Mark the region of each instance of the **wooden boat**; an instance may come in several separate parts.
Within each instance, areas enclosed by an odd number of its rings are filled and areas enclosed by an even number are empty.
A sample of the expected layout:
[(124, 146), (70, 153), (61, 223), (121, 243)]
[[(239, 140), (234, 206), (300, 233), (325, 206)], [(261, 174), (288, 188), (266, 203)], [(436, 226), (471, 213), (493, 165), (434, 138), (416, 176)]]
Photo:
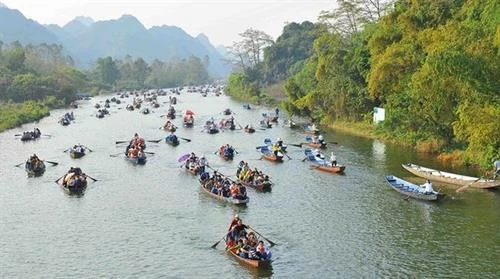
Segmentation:
[(284, 156), (282, 152), (278, 152), (276, 156), (267, 146), (265, 146), (260, 148), (263, 158), (269, 161), (276, 162), (283, 162), (283, 158)]
[(194, 169), (184, 167), (185, 170), (189, 173), (195, 176), (199, 174), (199, 172), (197, 168), (192, 168)]
[(44, 162), (42, 161), (37, 165), (33, 166), (28, 160), (25, 164), (25, 171), (26, 171), (28, 176), (41, 176), (45, 171), (46, 167)]
[(175, 119), (176, 117), (175, 112), (168, 112), (167, 114), (167, 118), (170, 119)]
[(205, 185), (200, 182), (200, 187), (202, 191), (211, 197), (220, 201), (225, 202), (230, 204), (239, 205), (245, 205), (249, 202), (249, 198), (247, 197), (246, 199), (242, 200), (229, 197), (220, 196), (211, 192), (206, 188), (205, 189)]
[(205, 129), (207, 133), (211, 134), (215, 134), (219, 133), (219, 129), (214, 127), (209, 127), (211, 128), (207, 128)]
[(143, 165), (146, 163), (147, 159), (146, 155), (144, 154), (145, 155), (135, 157), (131, 157), (125, 156), (126, 160), (134, 164)]
[(178, 127), (176, 127), (173, 125), (172, 125), (169, 127), (164, 126), (163, 129), (168, 132), (175, 132), (177, 128)]
[(326, 149), (327, 145), (326, 142), (323, 141), (322, 143), (316, 142), (318, 143), (313, 143), (313, 139), (309, 136), (306, 136), (305, 138), (306, 142), (302, 143), (302, 144), (306, 145), (315, 149)]
[(170, 145), (175, 146), (179, 145), (179, 143), (180, 143), (178, 138), (176, 137), (172, 137), (172, 135), (170, 135), (165, 138), (165, 142)]
[(424, 188), (404, 180), (394, 176), (390, 175), (386, 176), (386, 180), (393, 189), (400, 193), (416, 199), (424, 200), (429, 201), (433, 201), (437, 200), (440, 195), (438, 192), (425, 193)]
[(246, 182), (239, 180), (238, 180), (242, 185), (255, 189), (258, 191), (265, 192), (271, 192), (272, 190), (272, 186), (273, 184), (269, 181), (267, 181), (263, 183), (258, 185), (253, 182)]
[(234, 152), (234, 148), (232, 152), (226, 152), (226, 148), (221, 149), (220, 147), (218, 153), (220, 157), (227, 161), (232, 160), (233, 160), (235, 151)]
[(320, 165), (316, 164), (314, 165), (310, 165), (311, 170), (312, 169), (315, 169), (321, 171), (332, 173), (343, 173), (345, 169), (345, 166), (343, 165), (338, 165), (334, 166), (328, 165)]
[(83, 157), (85, 154), (85, 152), (83, 148), (82, 151), (77, 151), (73, 149), (70, 149), (69, 153), (71, 158), (74, 158), (75, 159)]
[(25, 141), (35, 140), (39, 138), (40, 138), (41, 134), (38, 129), (38, 131), (25, 131), (21, 136), (20, 140), (24, 142)]
[(69, 120), (66, 118), (62, 118), (58, 121), (61, 125), (66, 126), (70, 124), (70, 120)]
[(126, 108), (127, 110), (132, 111), (135, 109), (133, 105), (127, 105)]
[(481, 178), (462, 175), (445, 172), (409, 163), (407, 164), (402, 164), (402, 167), (417, 176), (428, 179), (432, 181), (444, 182), (445, 183), (463, 186), (468, 186), (473, 188), (486, 189), (500, 187), (500, 180), (493, 180), (481, 179)]
[(251, 127), (247, 127), (243, 130), (247, 133), (254, 133), (255, 131), (255, 129)]
[(86, 179), (83, 180), (79, 179), (74, 180), (73, 182), (68, 185), (64, 185), (64, 183), (63, 182), (66, 175), (62, 177), (56, 182), (67, 194), (72, 195), (80, 195), (86, 190), (87, 186), (88, 183)]
[(224, 110), (223, 113), (225, 115), (231, 115), (232, 113), (232, 111), (228, 108)]
[(187, 128), (192, 128), (194, 125), (194, 118), (186, 119), (185, 117), (183, 121), (183, 126)]
[(266, 268), (270, 267), (271, 263), (271, 261), (269, 260), (258, 260), (243, 258), (236, 254), (236, 252), (232, 249), (228, 249), (227, 252), (235, 258), (241, 263), (246, 265), (250, 267), (257, 268)]

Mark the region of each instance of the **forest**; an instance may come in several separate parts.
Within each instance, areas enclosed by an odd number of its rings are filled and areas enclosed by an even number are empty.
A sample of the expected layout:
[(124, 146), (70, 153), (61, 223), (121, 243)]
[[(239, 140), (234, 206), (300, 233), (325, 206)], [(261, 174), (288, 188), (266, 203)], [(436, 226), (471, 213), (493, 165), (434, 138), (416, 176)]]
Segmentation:
[(48, 115), (50, 109), (66, 105), (75, 100), (77, 92), (90, 92), (96, 94), (125, 90), (148, 88), (162, 88), (204, 83), (208, 82), (210, 78), (207, 69), (207, 62), (193, 56), (186, 59), (165, 62), (156, 59), (149, 64), (143, 59), (127, 56), (122, 60), (109, 57), (99, 58), (91, 68), (85, 71), (76, 68), (72, 58), (64, 53), (62, 46), (54, 44), (29, 45), (24, 46), (17, 42), (6, 44), (0, 43), (0, 131), (42, 118)]
[[(318, 23), (289, 23), (275, 42), (266, 35), (252, 36), (242, 33), (242, 41), (233, 45), (233, 55), (240, 70), (229, 77), (228, 86), (229, 94), (255, 101), (266, 97), (265, 90), (270, 84), (283, 82), (287, 98), (283, 105), (291, 116), (303, 116), (326, 125), (370, 127), (372, 135), (391, 141), (414, 146), (420, 151), (438, 154), (444, 160), (453, 160), (489, 168), (492, 160), (500, 158), (500, 3), (494, 0), (404, 0), (394, 1), (360, 0), (339, 0), (337, 9), (320, 13)], [(371, 125), (374, 107), (385, 107), (386, 118), (380, 125)], [(256, 52), (264, 56), (259, 58)]]

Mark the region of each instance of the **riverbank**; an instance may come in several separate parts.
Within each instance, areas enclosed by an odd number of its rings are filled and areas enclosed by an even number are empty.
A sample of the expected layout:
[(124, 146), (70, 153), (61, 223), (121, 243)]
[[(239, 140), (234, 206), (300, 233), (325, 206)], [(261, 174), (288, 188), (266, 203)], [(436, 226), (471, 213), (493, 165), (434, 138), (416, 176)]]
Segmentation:
[(45, 117), (50, 115), (50, 110), (56, 108), (62, 107), (64, 104), (63, 102), (59, 101), (54, 97), (48, 97), (43, 101), (26, 101), (22, 103), (16, 103), (10, 102), (4, 103), (0, 103), (0, 132), (23, 125), (24, 124), (32, 122), (37, 121)]
[(372, 139), (376, 139), (384, 142), (396, 145), (413, 148), (416, 152), (421, 153), (434, 154), (438, 160), (442, 162), (445, 165), (470, 167), (479, 173), (482, 173), (488, 170), (488, 168), (482, 168), (478, 163), (471, 160), (471, 158), (467, 158), (463, 150), (455, 149), (451, 149), (445, 152), (439, 150), (443, 147), (443, 143), (435, 141), (407, 142), (400, 138), (391, 138), (377, 129), (377, 126), (371, 123), (365, 122), (357, 122), (335, 121), (337, 122), (320, 123), (323, 125), (331, 129), (358, 136)]

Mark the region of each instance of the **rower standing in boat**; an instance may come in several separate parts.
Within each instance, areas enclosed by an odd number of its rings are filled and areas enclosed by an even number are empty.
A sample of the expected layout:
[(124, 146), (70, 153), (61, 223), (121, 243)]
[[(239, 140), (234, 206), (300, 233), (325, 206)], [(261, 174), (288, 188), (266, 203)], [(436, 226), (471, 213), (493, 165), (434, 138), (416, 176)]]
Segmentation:
[(332, 166), (336, 166), (337, 165), (337, 161), (336, 157), (333, 152), (331, 152), (330, 161)]
[(493, 176), (493, 180), (496, 180), (497, 175), (500, 175), (500, 160), (495, 160), (497, 161), (493, 161), (495, 162), (493, 163), (495, 171)]

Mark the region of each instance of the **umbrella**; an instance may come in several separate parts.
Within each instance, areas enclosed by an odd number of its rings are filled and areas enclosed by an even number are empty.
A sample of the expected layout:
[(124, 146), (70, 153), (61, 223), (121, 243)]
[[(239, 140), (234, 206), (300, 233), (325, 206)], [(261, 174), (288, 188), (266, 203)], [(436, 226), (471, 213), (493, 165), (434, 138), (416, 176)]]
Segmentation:
[(177, 161), (180, 162), (182, 162), (186, 160), (190, 157), (190, 154), (188, 153), (186, 154), (185, 154), (179, 157)]
[(194, 115), (194, 112), (189, 109), (187, 109), (185, 113), (187, 115)]

